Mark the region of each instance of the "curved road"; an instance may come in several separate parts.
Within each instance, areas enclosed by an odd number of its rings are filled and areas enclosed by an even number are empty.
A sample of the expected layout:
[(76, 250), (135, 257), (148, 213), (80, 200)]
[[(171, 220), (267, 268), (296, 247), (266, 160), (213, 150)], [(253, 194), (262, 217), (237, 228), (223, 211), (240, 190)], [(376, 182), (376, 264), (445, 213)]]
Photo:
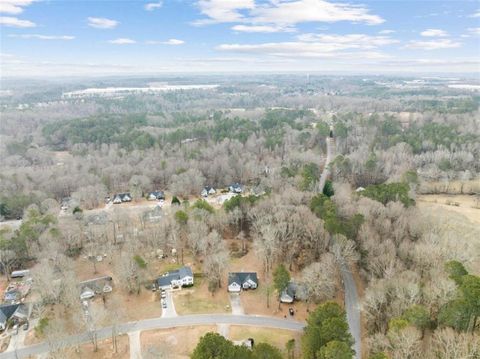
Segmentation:
[[(345, 307), (349, 328), (355, 342), (353, 347), (356, 353), (355, 358), (357, 359), (361, 359), (361, 334), (360, 311), (360, 302), (359, 300), (355, 282), (351, 271), (346, 263), (342, 261), (340, 264), (341, 273), (344, 285), (345, 299)], [(327, 137), (326, 141), (327, 147), (327, 156), (323, 172), (320, 177), (318, 188), (318, 192), (322, 192), (327, 179), (330, 174), (330, 170), (328, 166), (333, 159), (335, 150), (334, 146), (335, 143), (333, 138)]]
[[(146, 330), (157, 329), (164, 329), (185, 326), (226, 324), (237, 325), (245, 325), (257, 327), (264, 327), (297, 331), (303, 330), (305, 324), (297, 321), (272, 317), (249, 315), (209, 314), (204, 314), (200, 315), (192, 315), (164, 318), (155, 318), (127, 323), (120, 325), (118, 332), (123, 334)], [(5, 352), (0, 354), (0, 359), (12, 359), (23, 358), (34, 355), (45, 353), (49, 351), (49, 345), (46, 342), (21, 348), (14, 351)], [(68, 337), (63, 340), (64, 346), (71, 346), (76, 344), (89, 342), (90, 340), (88, 333), (84, 333)], [(111, 336), (111, 327), (106, 327), (96, 331), (98, 340), (107, 338)]]

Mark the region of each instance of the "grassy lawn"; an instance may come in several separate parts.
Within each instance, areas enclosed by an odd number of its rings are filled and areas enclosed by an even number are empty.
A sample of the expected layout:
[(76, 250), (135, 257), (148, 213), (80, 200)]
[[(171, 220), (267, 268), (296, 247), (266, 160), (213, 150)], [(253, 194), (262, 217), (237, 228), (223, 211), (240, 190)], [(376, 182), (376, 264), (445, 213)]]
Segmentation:
[(190, 288), (186, 288), (179, 291), (175, 292), (173, 297), (176, 311), (180, 315), (210, 313), (231, 313), (229, 298), (225, 288), (218, 290), (213, 297), (209, 291), (208, 293), (207, 281), (199, 278), (196, 281), (194, 286)]
[(299, 348), (300, 346), (300, 342), (301, 332), (297, 332), (285, 330), (266, 328), (261, 328), (246, 326), (230, 326), (229, 335), (229, 339), (235, 341), (244, 340), (252, 337), (255, 341), (255, 343), (261, 343), (259, 342), (267, 343), (278, 348), (284, 352), (285, 350), (285, 344), (291, 339), (295, 339), (296, 347)]

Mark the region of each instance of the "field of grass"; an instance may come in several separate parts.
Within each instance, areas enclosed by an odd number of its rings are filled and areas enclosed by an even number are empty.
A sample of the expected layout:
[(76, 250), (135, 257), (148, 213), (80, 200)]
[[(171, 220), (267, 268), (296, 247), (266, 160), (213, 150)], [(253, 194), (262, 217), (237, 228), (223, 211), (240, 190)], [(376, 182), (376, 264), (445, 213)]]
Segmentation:
[(284, 352), (285, 352), (285, 344), (291, 339), (295, 339), (296, 345), (296, 349), (299, 350), (300, 346), (300, 342), (301, 332), (297, 332), (285, 330), (266, 328), (259, 328), (248, 326), (230, 326), (229, 335), (229, 339), (233, 341), (241, 341), (252, 337), (256, 343), (267, 343), (278, 348)]
[(227, 292), (225, 288), (222, 288), (217, 291), (214, 296), (208, 291), (207, 281), (196, 277), (194, 286), (190, 288), (185, 288), (179, 291), (176, 291), (173, 296), (176, 312), (180, 315), (194, 314), (211, 313), (230, 313), (231, 311)]

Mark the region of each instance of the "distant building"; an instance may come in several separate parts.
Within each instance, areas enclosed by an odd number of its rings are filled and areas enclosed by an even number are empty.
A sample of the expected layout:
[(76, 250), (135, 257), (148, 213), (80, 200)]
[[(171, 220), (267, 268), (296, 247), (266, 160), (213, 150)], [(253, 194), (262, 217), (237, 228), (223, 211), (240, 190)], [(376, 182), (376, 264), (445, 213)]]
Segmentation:
[(113, 288), (113, 278), (109, 276), (104, 276), (96, 278), (80, 282), (79, 284), (80, 292), (80, 296), (81, 300), (93, 298), (95, 295), (99, 294), (112, 292)]
[(156, 286), (160, 289), (169, 289), (190, 286), (194, 285), (194, 280), (193, 273), (190, 267), (185, 266), (176, 270), (170, 271), (159, 277), (156, 281)]
[(230, 192), (239, 194), (243, 192), (243, 187), (238, 183), (234, 183), (229, 186), (229, 190)]
[(243, 290), (252, 289), (256, 289), (258, 286), (258, 278), (256, 272), (234, 272), (228, 274), (228, 292), (240, 292), (243, 288)]
[(132, 198), (130, 194), (131, 193), (121, 193), (119, 194), (114, 194), (112, 203), (113, 202), (115, 204), (119, 204), (125, 202), (131, 202)]
[(205, 186), (202, 191), (201, 194), (202, 197), (207, 197), (216, 193), (216, 191), (213, 187), (209, 186)]
[(151, 201), (158, 200), (165, 200), (165, 195), (163, 191), (152, 191), (154, 192), (150, 192), (147, 196), (147, 199)]

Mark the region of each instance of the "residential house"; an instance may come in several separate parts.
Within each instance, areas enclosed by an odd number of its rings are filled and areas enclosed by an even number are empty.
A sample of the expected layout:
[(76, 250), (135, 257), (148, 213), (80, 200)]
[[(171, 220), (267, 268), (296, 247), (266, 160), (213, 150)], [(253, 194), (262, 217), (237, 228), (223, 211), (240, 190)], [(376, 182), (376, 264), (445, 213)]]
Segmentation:
[(154, 192), (149, 192), (147, 196), (147, 199), (151, 201), (158, 200), (165, 200), (165, 195), (163, 191), (152, 191)]
[(294, 282), (289, 282), (287, 286), (282, 292), (280, 298), (280, 302), (285, 303), (292, 303), (296, 300), (296, 296), (298, 288), (297, 284), (293, 283)]
[(0, 330), (5, 330), (7, 326), (7, 322), (12, 316), (15, 312), (19, 306), (21, 304), (3, 304), (5, 305), (0, 305)]
[(125, 202), (131, 202), (132, 198), (130, 194), (131, 193), (120, 193), (118, 194), (114, 194), (112, 203), (113, 202), (115, 204), (119, 204)]
[(201, 194), (202, 197), (207, 197), (216, 193), (216, 191), (213, 187), (209, 186), (205, 186), (202, 191)]
[(83, 299), (88, 299), (93, 298), (96, 294), (108, 293), (113, 290), (113, 281), (112, 277), (108, 276), (100, 277), (84, 281), (79, 283), (80, 293), (80, 297), (83, 301)]
[(23, 323), (28, 321), (29, 316), (29, 312), (30, 312), (28, 304), (20, 303), (17, 308), (11, 317), (16, 323)]
[(228, 292), (240, 292), (243, 288), (243, 290), (252, 289), (256, 289), (258, 286), (258, 278), (256, 272), (236, 272), (232, 273), (229, 273), (228, 278)]
[(230, 192), (239, 194), (243, 192), (243, 190), (242, 186), (238, 183), (234, 183), (229, 186), (229, 190)]
[(166, 273), (160, 277), (156, 281), (156, 286), (160, 289), (169, 289), (190, 286), (194, 284), (194, 280), (193, 273), (190, 267), (185, 266), (175, 270)]

